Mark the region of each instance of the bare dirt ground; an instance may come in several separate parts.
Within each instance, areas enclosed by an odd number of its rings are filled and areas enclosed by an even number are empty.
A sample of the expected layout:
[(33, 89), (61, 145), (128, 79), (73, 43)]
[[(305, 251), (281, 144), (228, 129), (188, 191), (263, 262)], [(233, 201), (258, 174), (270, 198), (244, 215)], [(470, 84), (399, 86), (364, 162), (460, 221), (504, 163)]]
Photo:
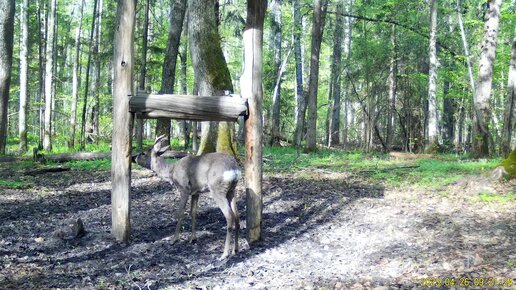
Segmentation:
[[(250, 248), (245, 239), (245, 201), (240, 199), (241, 225), (240, 253), (225, 261), (217, 261), (223, 249), (225, 222), (222, 215), (207, 194), (200, 198), (198, 241), (193, 244), (188, 243), (190, 219), (186, 217), (181, 242), (172, 245), (171, 240), (175, 226), (174, 212), (178, 198), (169, 185), (144, 170), (133, 170), (132, 219), (132, 237), (129, 245), (119, 244), (110, 235), (111, 216), (110, 205), (110, 173), (106, 171), (73, 171), (39, 174), (32, 179), (34, 187), (18, 189), (0, 188), (0, 289), (42, 289), (65, 288), (90, 289), (365, 289), (460, 288), (485, 289), (516, 288), (516, 202), (483, 202), (473, 198), (483, 191), (490, 190), (503, 194), (513, 190), (515, 182), (493, 183), (486, 177), (470, 177), (436, 190), (408, 188), (388, 188), (381, 184), (372, 184), (361, 175), (312, 170), (308, 173), (268, 175), (269, 186), (264, 194), (263, 242)], [(64, 237), (57, 234), (78, 218), (83, 220), (86, 233), (83, 237)], [(0, 179), (8, 179), (17, 172), (0, 171)], [(422, 283), (443, 283), (429, 288)], [(243, 195), (241, 184), (237, 190)]]

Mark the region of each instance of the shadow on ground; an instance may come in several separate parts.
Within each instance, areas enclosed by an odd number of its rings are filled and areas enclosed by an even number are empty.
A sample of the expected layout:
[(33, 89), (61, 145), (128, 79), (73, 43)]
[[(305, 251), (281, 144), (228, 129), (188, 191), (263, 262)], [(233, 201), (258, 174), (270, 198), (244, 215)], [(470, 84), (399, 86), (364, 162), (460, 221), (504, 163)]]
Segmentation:
[[(239, 203), (242, 225), (240, 244), (243, 251), (225, 262), (216, 262), (222, 251), (225, 232), (225, 221), (221, 213), (207, 195), (201, 196), (198, 223), (198, 241), (192, 245), (186, 242), (190, 228), (190, 218), (185, 219), (182, 240), (174, 245), (170, 241), (175, 225), (174, 213), (177, 197), (168, 185), (154, 178), (146, 178), (133, 182), (132, 205), (132, 237), (129, 245), (120, 244), (114, 241), (110, 234), (110, 190), (105, 188), (110, 172), (84, 177), (55, 173), (37, 177), (44, 178), (49, 194), (39, 197), (37, 190), (10, 190), (9, 197), (0, 201), (0, 253), (3, 258), (0, 268), (0, 284), (7, 288), (73, 288), (98, 287), (137, 288), (144, 285), (153, 288), (180, 283), (199, 277), (208, 277), (221, 272), (228, 266), (248, 258), (307, 233), (315, 228), (328, 222), (342, 211), (346, 211), (355, 200), (363, 198), (383, 198), (383, 190), (381, 186), (354, 183), (351, 187), (345, 180), (324, 178), (309, 180), (293, 178), (271, 178), (271, 188), (264, 194), (263, 233), (264, 240), (249, 249), (245, 241), (245, 202), (242, 197)], [(83, 238), (62, 239), (54, 237), (52, 232), (79, 216), (84, 222), (87, 233)], [(69, 178), (82, 182), (71, 191), (63, 185), (73, 185)], [(65, 179), (66, 183), (58, 182), (56, 189), (50, 186), (52, 178)], [(17, 194), (25, 199), (17, 200)], [(74, 172), (79, 176), (83, 172)]]

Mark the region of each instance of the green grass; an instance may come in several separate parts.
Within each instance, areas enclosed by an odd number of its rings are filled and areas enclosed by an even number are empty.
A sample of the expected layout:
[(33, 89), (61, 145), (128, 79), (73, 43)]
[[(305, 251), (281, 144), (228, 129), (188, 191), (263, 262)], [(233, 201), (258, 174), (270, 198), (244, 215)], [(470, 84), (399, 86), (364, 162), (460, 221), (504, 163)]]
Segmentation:
[(274, 148), (266, 147), (263, 152), (267, 161), (264, 166), (265, 173), (292, 173), (304, 170), (319, 168), (334, 172), (349, 172), (369, 178), (375, 183), (380, 182), (390, 186), (405, 186), (409, 185), (426, 188), (433, 188), (452, 183), (468, 175), (477, 175), (494, 169), (501, 160), (497, 159), (479, 161), (466, 159), (449, 154), (440, 156), (436, 159), (395, 160), (389, 158), (388, 154), (378, 153), (366, 153), (358, 151), (324, 150), (308, 154), (304, 154), (293, 147)]
[(79, 170), (110, 170), (111, 168), (111, 160), (109, 159), (101, 159), (97, 160), (88, 160), (72, 161), (64, 163), (62, 165), (66, 166)]
[(516, 193), (511, 193), (504, 195), (500, 195), (495, 193), (487, 192), (483, 192), (478, 195), (478, 200), (485, 202), (495, 202), (499, 203), (514, 202), (516, 201)]
[(0, 188), (7, 188), (16, 189), (25, 188), (31, 185), (30, 184), (30, 183), (23, 181), (4, 180), (0, 180)]

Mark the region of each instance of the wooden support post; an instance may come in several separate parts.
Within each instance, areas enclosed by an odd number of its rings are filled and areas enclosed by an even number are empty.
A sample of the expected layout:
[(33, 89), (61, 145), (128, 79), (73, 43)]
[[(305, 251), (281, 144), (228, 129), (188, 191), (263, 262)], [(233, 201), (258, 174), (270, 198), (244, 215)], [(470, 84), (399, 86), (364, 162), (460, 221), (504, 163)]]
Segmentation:
[(130, 201), (131, 179), (131, 137), (134, 117), (129, 110), (129, 98), (133, 93), (133, 54), (135, 11), (136, 0), (118, 0), (117, 18), (115, 28), (114, 57), (113, 64), (114, 68), (113, 91), (113, 123), (112, 146), (112, 167), (111, 171), (112, 187), (112, 232), (115, 238), (119, 241), (128, 242), (130, 235)]
[(263, 92), (262, 89), (262, 55), (264, 15), (266, 10), (266, 0), (247, 0), (247, 18), (245, 30), (243, 35), (244, 43), (244, 70), (240, 80), (241, 82), (241, 93), (243, 97), (248, 99), (249, 111), (245, 126), (246, 161), (245, 162), (247, 225), (248, 234), (247, 238), (250, 243), (261, 240), (262, 208), (263, 204), (262, 199), (262, 136), (263, 132), (262, 109)]

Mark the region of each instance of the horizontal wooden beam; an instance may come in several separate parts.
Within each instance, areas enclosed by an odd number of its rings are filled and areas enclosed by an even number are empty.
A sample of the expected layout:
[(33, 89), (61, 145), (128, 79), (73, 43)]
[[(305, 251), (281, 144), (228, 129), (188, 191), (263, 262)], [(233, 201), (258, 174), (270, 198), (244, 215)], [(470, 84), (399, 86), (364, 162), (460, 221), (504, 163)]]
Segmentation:
[(150, 94), (138, 92), (137, 95), (130, 98), (130, 111), (136, 114), (138, 118), (165, 118), (189, 120), (202, 121), (237, 121), (238, 117), (247, 114), (247, 100), (242, 98), (238, 95), (226, 96), (196, 96), (192, 95)]

